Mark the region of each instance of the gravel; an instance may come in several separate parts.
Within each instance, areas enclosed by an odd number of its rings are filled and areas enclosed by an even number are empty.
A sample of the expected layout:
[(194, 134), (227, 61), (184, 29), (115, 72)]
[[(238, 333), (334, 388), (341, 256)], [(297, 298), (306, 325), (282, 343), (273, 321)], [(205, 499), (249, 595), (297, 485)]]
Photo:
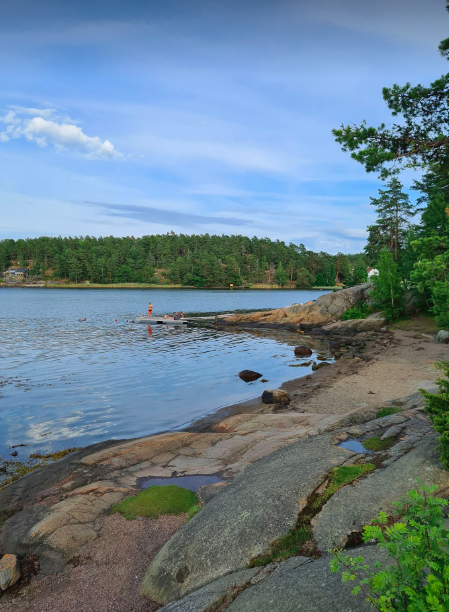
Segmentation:
[(83, 548), (81, 552), (73, 561), (74, 567), (66, 573), (44, 577), (35, 577), (30, 584), (13, 593), (5, 593), (1, 600), (0, 607), (2, 612), (152, 612), (160, 608), (157, 604), (149, 602), (138, 594), (138, 588), (147, 567), (159, 550), (177, 529), (184, 523), (186, 515), (174, 516), (165, 516), (154, 519), (127, 521), (120, 515), (116, 514), (103, 519), (100, 537)]

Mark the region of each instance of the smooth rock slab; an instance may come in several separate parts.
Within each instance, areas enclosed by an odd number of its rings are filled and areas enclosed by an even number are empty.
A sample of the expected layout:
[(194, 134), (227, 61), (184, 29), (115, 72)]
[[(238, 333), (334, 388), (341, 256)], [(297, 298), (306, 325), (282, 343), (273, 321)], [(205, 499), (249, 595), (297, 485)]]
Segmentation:
[(205, 586), (197, 591), (178, 601), (172, 603), (162, 608), (159, 612), (208, 612), (212, 606), (217, 606), (232, 602), (238, 591), (246, 586), (254, 576), (258, 574), (263, 568), (259, 567), (240, 571), (226, 576)]
[(382, 511), (391, 513), (395, 510), (394, 502), (400, 501), (408, 491), (419, 487), (417, 477), (427, 486), (434, 484), (438, 485), (437, 495), (449, 490), (449, 472), (445, 471), (441, 464), (437, 447), (437, 436), (431, 435), (407, 454), (386, 468), (377, 470), (364, 479), (343, 488), (333, 495), (313, 521), (314, 533), (319, 550), (325, 552), (331, 549), (344, 546), (350, 533), (354, 531), (359, 531)]
[(286, 534), (295, 523), (299, 512), (305, 504), (307, 498), (323, 480), (330, 469), (346, 461), (354, 454), (333, 444), (333, 436), (329, 434), (300, 440), (276, 451), (258, 462), (250, 465), (231, 483), (209, 501), (196, 517), (184, 525), (160, 551), (148, 569), (141, 586), (141, 594), (151, 600), (165, 604), (180, 598), (225, 575), (245, 568), (252, 558), (266, 551), (272, 541)]
[(19, 579), (21, 575), (19, 562), (17, 556), (12, 554), (5, 554), (0, 560), (0, 592), (5, 590), (16, 583)]
[[(295, 557), (280, 564), (276, 570), (265, 580), (243, 591), (226, 610), (230, 612), (374, 612), (374, 607), (366, 602), (364, 595), (355, 596), (350, 593), (354, 585), (352, 582), (343, 584), (340, 572), (333, 574), (329, 569), (330, 557), (324, 557), (310, 563), (295, 565)], [(361, 547), (350, 551), (351, 556), (362, 555), (371, 566), (374, 561), (386, 559), (377, 547)]]

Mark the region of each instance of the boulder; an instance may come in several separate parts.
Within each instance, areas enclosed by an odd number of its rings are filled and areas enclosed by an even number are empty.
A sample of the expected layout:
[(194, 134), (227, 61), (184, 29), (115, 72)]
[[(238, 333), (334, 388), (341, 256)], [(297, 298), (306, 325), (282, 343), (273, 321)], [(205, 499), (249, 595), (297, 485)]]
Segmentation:
[(245, 382), (251, 382), (257, 380), (263, 376), (259, 373), (251, 370), (244, 370), (240, 372), (239, 372), (238, 376)]
[(306, 502), (307, 498), (322, 482), (329, 470), (347, 461), (354, 454), (333, 444), (333, 433), (320, 436), (306, 438), (277, 450), (259, 461), (250, 465), (206, 504), (194, 519), (184, 524), (164, 546), (149, 566), (140, 588), (141, 594), (150, 600), (165, 604), (180, 598), (225, 575), (245, 569), (252, 558), (268, 550), (270, 542), (287, 534), (296, 522), (299, 512)]
[(436, 340), (439, 343), (449, 343), (449, 331), (441, 330), (440, 330), (437, 335)]
[(291, 399), (287, 391), (280, 389), (276, 389), (272, 390), (265, 390), (262, 395), (262, 402), (266, 404), (285, 404), (290, 403)]
[(12, 554), (5, 554), (0, 560), (0, 591), (4, 591), (8, 588), (13, 585), (19, 580), (21, 575), (20, 566), (17, 556)]
[(329, 343), (329, 348), (333, 351), (339, 351), (341, 348), (341, 343), (337, 341), (333, 340), (330, 340)]
[(228, 325), (270, 326), (283, 325), (300, 325), (308, 328), (327, 324), (339, 320), (343, 313), (360, 302), (368, 303), (373, 284), (367, 283), (361, 285), (333, 292), (323, 295), (311, 304), (294, 304), (288, 307), (269, 311), (235, 315), (221, 320), (219, 324)]
[(294, 354), (297, 356), (303, 356), (307, 357), (312, 355), (312, 351), (308, 346), (302, 345), (297, 347), (294, 350)]
[(320, 334), (329, 335), (354, 335), (363, 332), (377, 331), (384, 327), (387, 322), (380, 314), (377, 313), (364, 319), (353, 319), (332, 323), (324, 326), (319, 329)]

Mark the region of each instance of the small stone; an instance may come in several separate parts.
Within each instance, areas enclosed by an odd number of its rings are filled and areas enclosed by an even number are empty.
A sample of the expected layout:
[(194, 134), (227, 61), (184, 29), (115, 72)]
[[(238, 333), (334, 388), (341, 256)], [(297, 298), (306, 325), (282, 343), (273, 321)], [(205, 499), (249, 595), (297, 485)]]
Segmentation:
[(262, 395), (262, 402), (266, 404), (285, 404), (290, 403), (291, 399), (289, 395), (285, 390), (279, 389), (275, 389), (273, 390), (265, 390)]
[(18, 456), (18, 451), (16, 451), (14, 450), (11, 454), (11, 456), (15, 457)]
[(263, 375), (257, 372), (250, 370), (244, 370), (240, 372), (239, 372), (238, 376), (245, 382), (251, 382), (257, 380), (263, 376)]
[(315, 371), (320, 369), (324, 366), (328, 366), (331, 364), (328, 362), (321, 362), (317, 364), (315, 364), (312, 366), (312, 370)]
[(312, 355), (312, 350), (308, 347), (304, 345), (300, 345), (294, 349), (294, 354), (297, 356), (308, 356)]
[(436, 339), (437, 343), (443, 343), (448, 344), (449, 342), (449, 331), (441, 330), (440, 330), (437, 335)]
[(0, 591), (4, 591), (8, 588), (16, 583), (19, 579), (21, 575), (19, 562), (17, 556), (12, 554), (5, 554), (0, 560)]

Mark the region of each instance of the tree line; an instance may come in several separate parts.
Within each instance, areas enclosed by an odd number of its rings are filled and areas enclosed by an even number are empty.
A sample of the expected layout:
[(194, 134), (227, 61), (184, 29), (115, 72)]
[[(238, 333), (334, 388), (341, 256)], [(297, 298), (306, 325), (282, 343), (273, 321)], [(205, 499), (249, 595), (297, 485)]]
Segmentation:
[(5, 270), (13, 264), (29, 268), (30, 276), (39, 279), (65, 279), (77, 283), (87, 281), (100, 284), (121, 283), (177, 284), (185, 286), (206, 287), (242, 286), (257, 283), (277, 284), (282, 286), (295, 285), (299, 287), (318, 286), (332, 286), (339, 282), (350, 285), (366, 281), (366, 262), (363, 254), (353, 255), (318, 253), (308, 250), (303, 246), (267, 238), (247, 237), (239, 235), (184, 235), (171, 232), (164, 235), (150, 235), (139, 238), (129, 237), (45, 237), (15, 240), (9, 239), (0, 241), (0, 269)]

